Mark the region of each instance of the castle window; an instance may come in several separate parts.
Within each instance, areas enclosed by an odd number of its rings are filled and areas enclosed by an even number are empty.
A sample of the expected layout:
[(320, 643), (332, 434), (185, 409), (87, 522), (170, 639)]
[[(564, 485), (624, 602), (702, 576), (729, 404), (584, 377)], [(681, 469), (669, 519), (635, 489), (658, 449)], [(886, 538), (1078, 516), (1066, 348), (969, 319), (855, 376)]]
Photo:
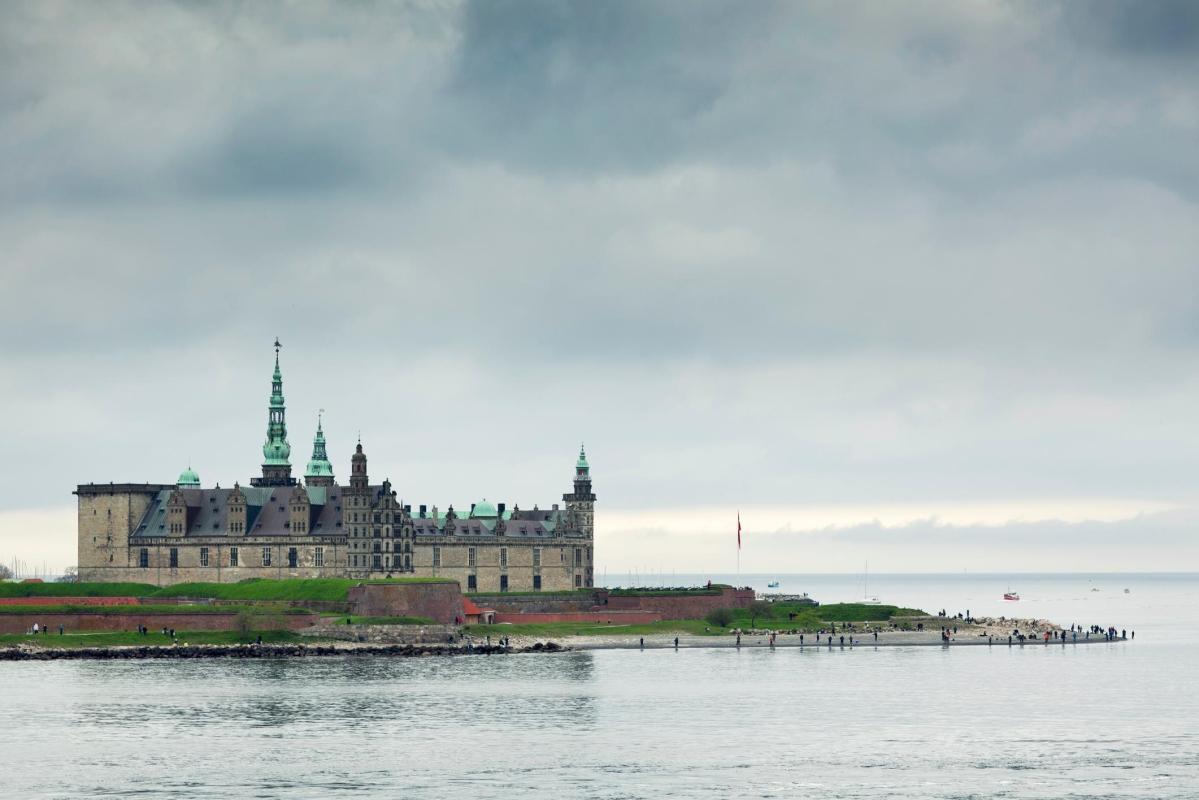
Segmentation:
[(144, 568), (148, 568), (149, 564), (148, 553), (148, 548), (140, 548), (139, 553), (139, 567)]
[(324, 567), (324, 554), (323, 547), (317, 546), (314, 550), (314, 566), (319, 567)]
[(298, 553), (297, 548), (291, 547), (288, 551), (288, 566), (293, 569), (297, 567), (298, 563)]
[(468, 566), (472, 567), (476, 566), (476, 547), (468, 547)]
[(382, 570), (382, 563), (380, 554), (375, 554), (372, 558), (372, 568), (376, 571)]
[(582, 585), (581, 580), (581, 576), (576, 574), (574, 577), (574, 584), (575, 588), (581, 588)]
[(173, 547), (169, 549), (169, 565), (171, 569), (178, 568), (178, 548)]
[(574, 550), (574, 566), (578, 567), (582, 565), (582, 552), (581, 548), (576, 547)]
[(533, 591), (540, 591), (542, 587), (541, 575), (538, 574), (533, 576)]
[(209, 548), (205, 547), (201, 547), (199, 556), (200, 560), (200, 567), (209, 567)]
[(406, 555), (404, 559), (405, 563), (405, 569), (411, 569), (411, 556)]
[(467, 575), (468, 587), (467, 585), (468, 591), (477, 591), (477, 576), (473, 574)]
[(268, 546), (262, 548), (262, 554), (261, 559), (263, 567), (267, 567), (271, 566), (271, 548)]
[(500, 550), (500, 564), (501, 568), (506, 568), (508, 565), (508, 551), (506, 547), (502, 547)]
[(502, 574), (500, 577), (500, 591), (504, 592), (508, 591), (508, 575)]
[(433, 567), (441, 567), (441, 548), (436, 545), (433, 549)]
[(239, 547), (230, 547), (230, 567), (237, 567), (239, 558)]
[(541, 567), (541, 548), (533, 548), (533, 567)]

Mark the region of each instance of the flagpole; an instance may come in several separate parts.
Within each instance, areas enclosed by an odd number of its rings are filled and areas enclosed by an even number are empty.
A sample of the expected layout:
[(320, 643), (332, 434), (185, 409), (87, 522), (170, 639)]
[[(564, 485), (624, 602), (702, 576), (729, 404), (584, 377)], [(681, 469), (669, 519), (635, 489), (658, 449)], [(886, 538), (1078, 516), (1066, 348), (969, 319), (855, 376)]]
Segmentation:
[(738, 509), (737, 516), (737, 581), (740, 585), (740, 563), (741, 541), (741, 523)]

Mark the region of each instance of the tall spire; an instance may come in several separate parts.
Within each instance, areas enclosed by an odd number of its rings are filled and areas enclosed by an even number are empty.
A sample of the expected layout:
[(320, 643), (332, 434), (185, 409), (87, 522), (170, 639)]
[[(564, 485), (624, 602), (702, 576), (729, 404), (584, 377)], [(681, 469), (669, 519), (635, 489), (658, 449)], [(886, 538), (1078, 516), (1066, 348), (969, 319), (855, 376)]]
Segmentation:
[(325, 438), (323, 432), (322, 422), (323, 408), (318, 415), (318, 425), (314, 439), (312, 458), (308, 464), (305, 476), (309, 486), (332, 485), (334, 481), (333, 468), (327, 456)]
[(287, 438), (285, 415), (285, 403), (282, 388), (282, 378), (279, 360), (280, 343), (277, 337), (274, 342), (275, 354), (275, 364), (272, 380), (272, 390), (268, 408), (268, 421), (267, 436), (263, 448), (264, 461), (262, 467), (262, 478), (251, 482), (256, 485), (293, 485), (295, 480), (291, 478), (290, 447)]

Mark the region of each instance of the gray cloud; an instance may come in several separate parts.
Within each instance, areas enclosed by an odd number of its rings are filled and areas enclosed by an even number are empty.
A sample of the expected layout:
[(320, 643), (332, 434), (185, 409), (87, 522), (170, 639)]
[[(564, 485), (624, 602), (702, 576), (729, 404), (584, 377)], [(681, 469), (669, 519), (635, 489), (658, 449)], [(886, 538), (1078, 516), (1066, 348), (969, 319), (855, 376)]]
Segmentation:
[(456, 499), (487, 493), (549, 501), (578, 438), (594, 441), (607, 503), (626, 508), (706, 502), (1020, 501), (1041, 497), (1190, 499), (1199, 466), (1195, 398), (1199, 93), (1193, 84), (1194, 12), (1178, 4), (927, 4), (904, 5), (684, 4), (143, 5), (15, 4), (0, 20), (0, 349), (3, 418), (18, 421), (0, 491), (3, 508), (61, 504), (73, 480), (171, 478), (189, 456), (206, 479), (244, 479), (255, 470), (271, 338), (283, 336), (295, 452), (303, 453), (316, 407), (328, 407), (334, 455), (362, 428), (379, 473), (401, 480), (412, 497)]

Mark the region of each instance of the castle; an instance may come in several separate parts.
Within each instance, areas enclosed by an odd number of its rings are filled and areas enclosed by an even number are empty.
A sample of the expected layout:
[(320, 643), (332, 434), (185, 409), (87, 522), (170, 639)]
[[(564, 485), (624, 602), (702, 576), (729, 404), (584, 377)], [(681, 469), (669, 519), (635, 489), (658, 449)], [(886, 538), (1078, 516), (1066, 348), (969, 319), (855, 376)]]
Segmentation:
[(174, 484), (94, 483), (78, 485), (78, 568), (81, 581), (127, 581), (165, 585), (191, 581), (234, 582), (248, 578), (348, 577), (366, 579), (405, 576), (445, 577), (457, 580), (465, 592), (554, 591), (593, 586), (594, 497), (585, 449), (580, 449), (573, 476), (573, 490), (547, 510), (478, 501), (461, 514), (451, 505), (441, 514), (435, 506), (404, 504), (389, 481), (370, 484), (366, 454), (360, 440), (352, 456), (348, 486), (336, 482), (320, 419), (303, 483), (292, 477), (278, 344), (277, 339), (262, 473), (246, 486), (204, 488), (190, 465)]

